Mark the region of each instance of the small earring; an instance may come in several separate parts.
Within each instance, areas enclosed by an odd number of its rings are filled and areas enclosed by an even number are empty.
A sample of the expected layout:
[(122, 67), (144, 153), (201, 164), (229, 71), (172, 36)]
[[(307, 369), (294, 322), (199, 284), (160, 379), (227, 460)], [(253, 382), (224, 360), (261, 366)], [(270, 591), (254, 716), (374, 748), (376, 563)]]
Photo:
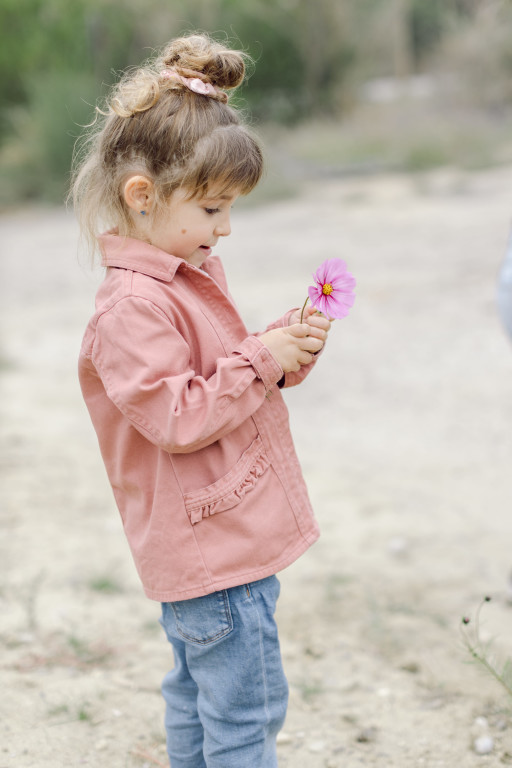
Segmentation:
[(145, 210), (141, 210), (140, 213), (143, 217), (144, 216), (146, 215), (146, 211)]

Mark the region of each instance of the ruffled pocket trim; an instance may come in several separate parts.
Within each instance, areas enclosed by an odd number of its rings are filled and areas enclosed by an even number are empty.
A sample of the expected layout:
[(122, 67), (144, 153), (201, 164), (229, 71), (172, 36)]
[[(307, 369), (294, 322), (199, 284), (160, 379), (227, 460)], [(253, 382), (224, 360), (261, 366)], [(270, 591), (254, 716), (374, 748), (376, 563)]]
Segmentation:
[(196, 491), (185, 494), (185, 507), (192, 523), (195, 524), (204, 518), (232, 508), (240, 503), (244, 496), (253, 489), (259, 477), (261, 477), (270, 465), (270, 460), (265, 452), (261, 438), (257, 437), (240, 458), (233, 469), (216, 482)]

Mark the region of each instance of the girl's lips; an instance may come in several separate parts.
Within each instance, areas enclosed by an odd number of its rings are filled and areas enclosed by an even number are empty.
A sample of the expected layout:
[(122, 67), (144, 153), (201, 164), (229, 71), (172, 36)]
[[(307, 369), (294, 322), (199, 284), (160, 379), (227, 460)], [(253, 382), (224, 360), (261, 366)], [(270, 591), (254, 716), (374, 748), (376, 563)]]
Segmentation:
[(211, 253), (212, 249), (211, 247), (202, 245), (201, 244), (200, 249), (208, 255)]

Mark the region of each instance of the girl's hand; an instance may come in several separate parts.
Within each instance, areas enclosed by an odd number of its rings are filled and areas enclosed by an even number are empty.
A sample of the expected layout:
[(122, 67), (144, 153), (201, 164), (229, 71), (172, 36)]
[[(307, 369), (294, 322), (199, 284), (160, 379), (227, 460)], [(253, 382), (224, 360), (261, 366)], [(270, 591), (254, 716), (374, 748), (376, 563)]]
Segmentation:
[[(304, 309), (303, 322), (308, 324), (310, 327), (310, 335), (320, 339), (325, 343), (332, 321), (320, 313), (319, 314), (313, 306), (309, 305)], [(300, 309), (294, 312), (290, 318), (290, 325), (296, 323), (300, 323), (301, 311)]]
[(322, 349), (324, 342), (316, 333), (312, 334), (312, 327), (307, 323), (297, 323), (287, 327), (274, 329), (263, 334), (258, 337), (269, 349), (285, 373), (298, 371), (302, 365), (309, 364), (313, 359), (314, 354)]

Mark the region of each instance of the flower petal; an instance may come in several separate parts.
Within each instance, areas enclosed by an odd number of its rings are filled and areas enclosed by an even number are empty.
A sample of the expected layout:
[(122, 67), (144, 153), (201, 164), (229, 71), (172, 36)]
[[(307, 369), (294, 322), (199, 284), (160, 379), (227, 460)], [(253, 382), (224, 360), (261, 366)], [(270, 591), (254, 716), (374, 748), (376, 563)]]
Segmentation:
[[(313, 275), (316, 284), (308, 288), (308, 295), (312, 304), (316, 309), (332, 319), (345, 317), (354, 303), (355, 299), (353, 290), (356, 284), (354, 277), (347, 270), (347, 266), (344, 260), (337, 258), (332, 258), (326, 260), (321, 264)], [(323, 294), (323, 288), (325, 284), (330, 284), (333, 291), (329, 294)]]
[(314, 305), (322, 295), (322, 287), (318, 285), (308, 287), (308, 295), (310, 299), (312, 304)]
[(335, 289), (341, 289), (346, 288), (350, 289), (355, 288), (356, 282), (353, 276), (349, 272), (343, 273), (345, 274), (331, 276), (329, 281)]
[(339, 319), (346, 316), (349, 310), (354, 304), (355, 297), (353, 293), (348, 293), (337, 291), (329, 295), (325, 295), (320, 292), (316, 292), (316, 296), (312, 290), (309, 294), (313, 305), (324, 314), (334, 319)]
[(346, 274), (347, 270), (346, 264), (342, 259), (336, 258), (332, 258), (324, 261), (316, 271), (314, 275), (315, 280), (323, 284), (330, 282), (336, 277)]
[(321, 294), (317, 296), (316, 301), (312, 302), (314, 307), (323, 314), (328, 315), (328, 307), (326, 297)]
[(334, 319), (340, 319), (348, 315), (349, 308), (342, 302), (336, 300), (332, 300), (329, 304), (327, 312), (328, 316)]

